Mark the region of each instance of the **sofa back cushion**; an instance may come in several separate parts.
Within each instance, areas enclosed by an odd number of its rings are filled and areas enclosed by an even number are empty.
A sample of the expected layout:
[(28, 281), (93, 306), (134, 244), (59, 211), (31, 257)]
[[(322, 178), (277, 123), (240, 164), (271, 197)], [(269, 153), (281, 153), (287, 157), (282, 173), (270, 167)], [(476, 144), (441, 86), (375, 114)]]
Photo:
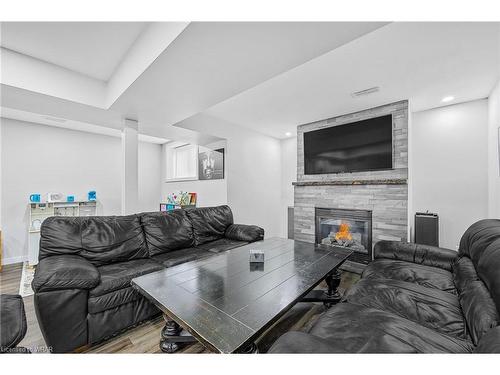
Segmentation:
[(49, 256), (56, 255), (62, 255), (79, 254), (82, 249), (81, 232), (81, 217), (61, 217), (55, 216), (48, 218), (42, 223), (40, 237), (39, 258), (40, 260)]
[(492, 243), (500, 239), (500, 220), (496, 219), (484, 219), (486, 220), (481, 220), (471, 225), (464, 233), (461, 239), (458, 252), (460, 256), (466, 256), (471, 259), (476, 269), (483, 254), (487, 247)]
[(148, 257), (144, 236), (139, 217), (135, 215), (127, 216), (106, 216), (84, 217), (52, 217), (45, 220), (41, 228), (40, 254), (38, 258), (42, 259), (46, 256), (68, 254), (74, 254), (82, 256), (96, 266)]
[(140, 215), (141, 221), (145, 233), (145, 237), (150, 257), (151, 256), (179, 249), (192, 247), (195, 244), (192, 224), (187, 215), (185, 210), (176, 210), (168, 212), (158, 212), (144, 213)]
[(79, 254), (84, 257), (96, 266), (149, 257), (142, 228), (138, 215), (130, 215), (128, 216), (107, 216), (82, 218), (82, 252)]
[(193, 228), (195, 242), (196, 246), (201, 245), (201, 244), (223, 238), (226, 230), (229, 225), (233, 224), (233, 217), (231, 209), (226, 205), (221, 206), (201, 208), (185, 211), (191, 221)]

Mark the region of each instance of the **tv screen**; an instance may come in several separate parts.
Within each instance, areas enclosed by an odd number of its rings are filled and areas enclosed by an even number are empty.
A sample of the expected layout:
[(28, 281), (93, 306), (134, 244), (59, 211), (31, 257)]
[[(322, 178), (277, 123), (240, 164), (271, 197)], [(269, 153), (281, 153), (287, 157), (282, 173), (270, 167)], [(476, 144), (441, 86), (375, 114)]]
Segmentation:
[(320, 174), (392, 169), (392, 115), (378, 117), (304, 133), (304, 160), (305, 174)]

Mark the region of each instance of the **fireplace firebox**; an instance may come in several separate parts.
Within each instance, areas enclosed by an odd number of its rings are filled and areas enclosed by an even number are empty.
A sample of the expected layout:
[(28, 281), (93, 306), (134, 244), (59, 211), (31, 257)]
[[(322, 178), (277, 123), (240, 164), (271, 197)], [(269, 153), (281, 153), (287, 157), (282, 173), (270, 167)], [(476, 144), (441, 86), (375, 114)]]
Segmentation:
[(349, 259), (351, 261), (364, 264), (368, 264), (372, 259), (372, 212), (367, 210), (336, 209), (330, 208), (315, 208), (316, 239), (316, 243), (331, 246), (339, 246), (348, 248), (354, 252)]

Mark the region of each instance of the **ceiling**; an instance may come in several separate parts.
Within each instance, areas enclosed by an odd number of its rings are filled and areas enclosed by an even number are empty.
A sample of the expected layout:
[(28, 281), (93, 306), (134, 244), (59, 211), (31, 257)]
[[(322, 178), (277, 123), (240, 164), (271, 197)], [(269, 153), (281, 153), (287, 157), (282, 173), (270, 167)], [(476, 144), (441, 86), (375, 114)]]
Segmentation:
[(128, 50), (147, 25), (143, 22), (3, 22), (1, 43), (2, 47), (51, 63), (102, 81), (108, 81)]
[[(440, 99), (449, 95), (456, 97), (450, 104), (488, 97), (500, 74), (500, 23), (392, 23), (280, 75), (212, 107), (205, 112), (209, 115), (244, 126), (275, 137), (284, 138), (287, 132), (295, 133), (298, 125), (365, 109), (404, 99), (410, 99), (412, 111), (419, 111), (445, 105)], [(379, 85), (381, 91), (369, 95), (353, 98), (351, 93)]]
[[(295, 133), (297, 125), (409, 98), (413, 112), (445, 105), (440, 99), (451, 94), (456, 98), (450, 104), (487, 97), (500, 75), (500, 23), (426, 23), (302, 22), (270, 23), (192, 22), (184, 25), (166, 40), (160, 40), (165, 31), (137, 23), (50, 24), (46, 25), (23, 23), (2, 26), (5, 41), (14, 43), (13, 29), (24, 35), (25, 45), (34, 45), (30, 53), (44, 53), (45, 48), (54, 52), (36, 56), (40, 59), (54, 58), (54, 63), (71, 69), (70, 62), (93, 62), (73, 69), (89, 69), (84, 74), (107, 79), (116, 67), (132, 67), (133, 77), (118, 93), (112, 103), (98, 107), (70, 100), (62, 94), (54, 95), (2, 83), (2, 107), (118, 129), (122, 126), (124, 118), (137, 119), (144, 134), (178, 141), (205, 142), (213, 138), (208, 132), (203, 119), (211, 118), (238, 127), (245, 127), (276, 138), (285, 138), (288, 132)], [(381, 91), (354, 99), (350, 93), (379, 85)], [(138, 68), (137, 57), (144, 56), (146, 47), (156, 52)], [(134, 54), (126, 51), (136, 39), (143, 43), (134, 43)], [(32, 33), (40, 26), (40, 37)], [(11, 34), (5, 38), (5, 30), (10, 30)]]
[(148, 124), (174, 124), (209, 108), (216, 104), (326, 53), (385, 25), (381, 22), (326, 22), (322, 23), (300, 22), (192, 22), (149, 67), (109, 108)]
[[(79, 130), (101, 134), (115, 134), (123, 128), (123, 117), (120, 113), (62, 99), (2, 84), (0, 85), (1, 99), (0, 113), (1, 117), (22, 121), (26, 121), (46, 125)], [(139, 134), (143, 135), (146, 141), (152, 137), (173, 140), (182, 140), (186, 142), (203, 145), (215, 142), (222, 139), (205, 133), (172, 126), (155, 126), (139, 123)]]
[[(0, 107), (2, 117), (27, 122), (45, 125), (86, 132), (90, 133), (106, 135), (114, 137), (121, 137), (121, 130), (113, 128), (101, 126), (90, 123), (86, 123), (81, 121), (67, 120), (60, 118), (24, 111), (8, 108)], [(164, 138), (156, 137), (143, 134), (139, 134), (138, 137), (139, 141), (157, 144), (163, 144), (168, 142), (169, 140)]]

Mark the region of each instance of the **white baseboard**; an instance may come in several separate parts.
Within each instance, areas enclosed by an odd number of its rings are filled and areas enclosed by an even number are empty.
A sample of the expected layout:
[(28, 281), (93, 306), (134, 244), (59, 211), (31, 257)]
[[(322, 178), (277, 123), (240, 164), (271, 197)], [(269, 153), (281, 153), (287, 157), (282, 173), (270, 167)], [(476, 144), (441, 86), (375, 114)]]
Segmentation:
[(2, 259), (2, 265), (6, 265), (18, 263), (22, 263), (26, 261), (27, 261), (28, 257), (26, 256), (15, 256), (17, 257), (3, 258)]

